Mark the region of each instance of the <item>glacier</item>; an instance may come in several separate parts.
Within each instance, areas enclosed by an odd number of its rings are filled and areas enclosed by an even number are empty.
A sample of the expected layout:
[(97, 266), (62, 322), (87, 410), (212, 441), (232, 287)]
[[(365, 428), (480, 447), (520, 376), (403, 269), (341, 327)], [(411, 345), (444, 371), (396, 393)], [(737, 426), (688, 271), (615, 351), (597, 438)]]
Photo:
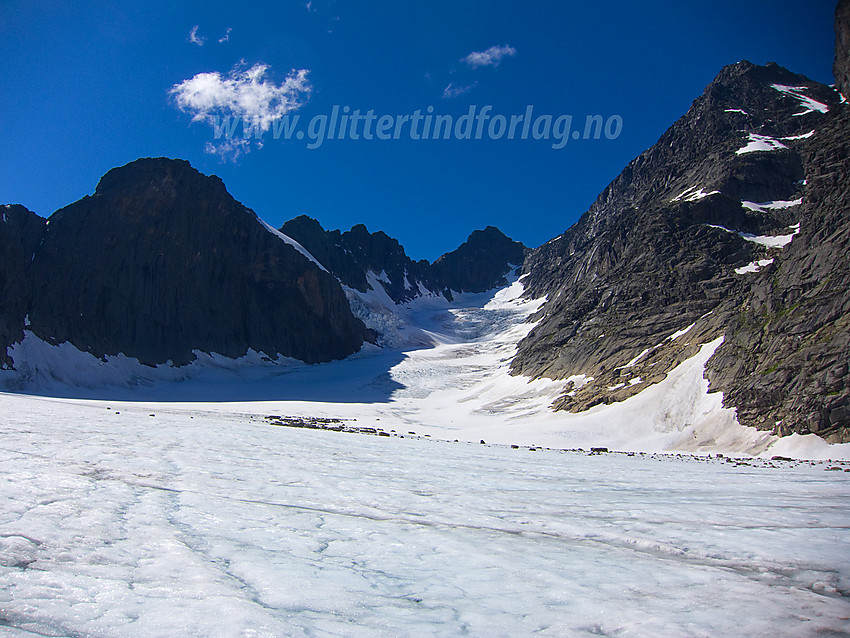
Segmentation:
[(438, 440), (417, 436), (381, 437), (279, 427), (235, 405), (99, 402), (6, 394), (0, 396), (5, 414), (0, 430), (4, 458), (0, 476), (0, 636), (418, 636), (615, 635), (620, 636), (839, 635), (850, 630), (850, 473), (827, 470), (835, 464), (663, 454), (602, 454)]

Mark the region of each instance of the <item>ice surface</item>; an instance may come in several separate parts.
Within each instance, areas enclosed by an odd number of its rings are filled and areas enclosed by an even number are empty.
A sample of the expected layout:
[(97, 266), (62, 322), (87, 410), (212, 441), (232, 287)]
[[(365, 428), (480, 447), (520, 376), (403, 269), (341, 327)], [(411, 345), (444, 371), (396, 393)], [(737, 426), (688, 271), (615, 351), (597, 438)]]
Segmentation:
[(801, 93), (809, 88), (801, 85), (796, 87), (776, 84), (772, 84), (771, 87), (780, 92), (799, 101), (804, 110), (793, 115), (800, 116), (805, 115), (811, 112), (817, 111), (821, 113), (827, 113), (829, 109), (826, 105), (807, 96)]
[(725, 112), (736, 113), (740, 113), (745, 115), (749, 115), (750, 114), (746, 111), (741, 109), (725, 109)]
[[(315, 366), (253, 352), (237, 361), (198, 352), (199, 361), (184, 367), (159, 366), (155, 369), (118, 355), (103, 362), (66, 344), (52, 347), (28, 332), (23, 342), (9, 350), (18, 371), (0, 371), (0, 383), (16, 391), (61, 397), (140, 402), (165, 402), (188, 409), (205, 409), (213, 402), (227, 413), (296, 414), (391, 423), (392, 428), (445, 439), (559, 447), (607, 446), (612, 449), (651, 452), (670, 450), (757, 455), (769, 449), (778, 439), (766, 432), (738, 425), (734, 410), (723, 409), (721, 393), (708, 393), (703, 367), (720, 342), (704, 344), (699, 353), (673, 370), (665, 380), (620, 403), (599, 406), (580, 414), (552, 412), (549, 405), (564, 393), (593, 380), (579, 373), (566, 380), (536, 379), (510, 375), (510, 363), (519, 341), (535, 326), (530, 320), (545, 301), (522, 299), (523, 285), (519, 280), (502, 290), (457, 296), (451, 303), (441, 296), (421, 297), (396, 309), (384, 319), (400, 346), (379, 348), (367, 345), (360, 353), (344, 360)], [(377, 305), (370, 312), (390, 312), (391, 301), (379, 285), (361, 299)], [(833, 446), (837, 458), (848, 454), (850, 446)], [(692, 325), (670, 335), (668, 339), (680, 338)]]
[(660, 455), (587, 454), (407, 438), (383, 438), (275, 427), (232, 407), (105, 403), (0, 395), (4, 416), (0, 426), (3, 453), (0, 480), (0, 635), (147, 637), (152, 636), (621, 636), (826, 636), (850, 631), (850, 473), (825, 470), (834, 464), (780, 463)]
[[(780, 438), (740, 425), (702, 375), (721, 338), (706, 344), (658, 383), (623, 401), (577, 414), (553, 413), (548, 405), (564, 391), (565, 382), (509, 375), (509, 362), (545, 300), (524, 300), (521, 282), (485, 294), (423, 297), (395, 307), (372, 272), (373, 290), (356, 297), (366, 311), (380, 315), (399, 347), (369, 347), (344, 361), (312, 366), (253, 353), (238, 361), (201, 353), (192, 366), (149, 368), (119, 355), (102, 362), (67, 345), (51, 346), (29, 333), (11, 352), (21, 370), (0, 375), (21, 389), (64, 399), (0, 392), (0, 636), (219, 637), (312, 636), (687, 636), (840, 635), (850, 631), (850, 476), (839, 462), (772, 462), (770, 457), (850, 458), (850, 445), (829, 445), (813, 435)], [(335, 418), (392, 435), (380, 437), (272, 426), (264, 414)], [(553, 449), (593, 446), (630, 452), (590, 455)], [(577, 388), (593, 379), (577, 373), (569, 379)], [(704, 453), (721, 451), (741, 459), (708, 458)], [(664, 339), (682, 338), (693, 324)], [(664, 450), (704, 455), (653, 454)]]
[(748, 143), (743, 147), (736, 151), (737, 155), (753, 152), (761, 152), (774, 151), (780, 149), (787, 149), (787, 147), (779, 141), (771, 137), (750, 133), (748, 136)]

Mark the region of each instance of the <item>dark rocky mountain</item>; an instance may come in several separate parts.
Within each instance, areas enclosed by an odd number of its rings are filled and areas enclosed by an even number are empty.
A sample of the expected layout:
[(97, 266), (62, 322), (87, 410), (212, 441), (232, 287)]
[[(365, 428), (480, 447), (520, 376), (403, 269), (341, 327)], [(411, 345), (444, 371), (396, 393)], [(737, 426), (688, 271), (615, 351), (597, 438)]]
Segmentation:
[[(202, 175), (183, 160), (142, 159), (110, 171), (101, 179), (94, 194), (54, 213), (48, 221), (42, 244), (35, 253), (30, 282), (32, 291), (26, 310), (34, 334), (51, 343), (67, 342), (96, 356), (121, 353), (152, 365), (170, 360), (179, 365), (194, 360), (193, 349), (238, 358), (250, 348), (272, 356), (283, 355), (314, 363), (344, 357), (360, 349), (367, 330), (353, 315), (336, 279), (311, 261), (271, 229), (267, 229), (252, 211), (234, 200), (217, 177)], [(24, 256), (33, 254), (26, 246)]]
[(423, 260), (415, 262), (409, 258), (397, 240), (380, 231), (370, 233), (362, 223), (343, 233), (338, 230), (325, 231), (317, 220), (304, 216), (299, 216), (285, 223), (279, 230), (300, 243), (324, 266), (345, 285), (365, 293), (371, 288), (366, 278), (368, 271), (383, 277), (383, 285), (390, 297), (398, 304), (421, 295), (418, 283), (429, 289), (430, 281), (428, 277), (429, 263)]
[(462, 292), (482, 292), (508, 283), (505, 274), (516, 270), (523, 263), (527, 250), (520, 242), (513, 241), (493, 226), (488, 226), (483, 230), (477, 230), (470, 234), (469, 238), (456, 250), (443, 255), (434, 262), (431, 268), (431, 278), (450, 297), (451, 291)]
[(434, 263), (411, 261), (397, 240), (359, 224), (347, 232), (325, 231), (314, 219), (297, 217), (278, 231), (264, 225), (252, 211), (233, 199), (217, 177), (202, 175), (184, 161), (149, 157), (109, 171), (101, 180), (93, 194), (56, 212), (46, 221), (20, 206), (4, 206), (0, 234), (5, 259), (0, 267), (0, 325), (1, 365), (14, 367), (7, 348), (24, 337), (24, 328), (50, 344), (68, 343), (98, 357), (122, 353), (150, 365), (170, 361), (179, 366), (193, 361), (195, 350), (236, 358), (252, 349), (273, 356), (286, 355), (312, 363), (341, 358), (358, 351), (364, 340), (374, 341), (377, 335), (356, 318), (339, 282), (365, 293), (371, 288), (366, 276), (374, 276), (398, 304), (424, 294), (487, 290), (505, 283), (505, 273), (522, 262), (525, 248), (493, 228), (474, 232), (467, 243)]
[[(673, 367), (719, 336), (725, 339), (707, 367), (712, 390), (723, 390), (725, 406), (737, 408), (740, 423), (787, 434), (815, 432), (834, 442), (850, 439), (850, 377), (847, 372), (850, 297), (845, 257), (847, 246), (847, 108), (836, 91), (773, 64), (757, 66), (745, 61), (725, 67), (681, 119), (613, 181), (574, 227), (531, 253), (524, 266), (527, 295), (548, 297), (537, 326), (521, 344), (512, 365), (514, 373), (561, 378), (583, 374), (595, 380), (582, 388), (569, 387), (555, 407), (575, 411), (624, 399), (663, 379)], [(846, 41), (846, 22), (838, 20), (838, 42)], [(843, 73), (847, 53), (835, 67)]]
[(5, 346), (22, 339), (30, 301), (33, 257), (43, 238), (46, 228), (45, 220), (20, 205), (0, 205), (0, 254), (4, 255), (0, 263), (0, 342), (0, 367), (10, 367), (13, 363), (7, 354)]
[(522, 264), (527, 249), (519, 242), (513, 241), (493, 226), (473, 232), (465, 243), (455, 250), (440, 257), (431, 265), (426, 260), (412, 261), (397, 240), (380, 231), (370, 233), (364, 225), (359, 224), (344, 232), (337, 230), (325, 231), (317, 220), (304, 216), (300, 216), (285, 223), (280, 230), (297, 241), (344, 284), (366, 294), (371, 287), (367, 277), (370, 272), (380, 278), (381, 284), (393, 301), (403, 303), (427, 293), (438, 293), (452, 299), (453, 293), (470, 292), (482, 292), (507, 284), (506, 275)]

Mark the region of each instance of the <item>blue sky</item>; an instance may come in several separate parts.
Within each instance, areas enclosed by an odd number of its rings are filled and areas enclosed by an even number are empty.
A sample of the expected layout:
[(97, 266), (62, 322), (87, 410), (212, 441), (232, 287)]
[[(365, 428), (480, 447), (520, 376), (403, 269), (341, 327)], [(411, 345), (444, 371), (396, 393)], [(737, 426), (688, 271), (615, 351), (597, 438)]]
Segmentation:
[[(315, 217), (327, 228), (347, 229), (358, 222), (397, 237), (413, 259), (432, 259), (458, 246), (472, 230), (491, 224), (533, 248), (569, 228), (631, 159), (651, 145), (689, 106), (724, 65), (743, 59), (762, 64), (772, 60), (822, 83), (832, 83), (833, 1), (596, 2), (341, 2), (322, 0), (265, 3), (0, 0), (0, 41), (3, 147), (0, 163), (0, 203), (21, 203), (43, 216), (91, 192), (105, 171), (146, 155), (186, 158), (200, 171), (221, 176), (231, 194), (276, 227), (300, 213)], [(491, 107), (480, 139), (411, 139), (405, 122), (399, 139), (377, 140), (353, 139), (332, 139), (310, 150), (308, 122), (329, 119), (334, 106), (392, 117), (415, 114), (451, 115), (454, 123), (471, 108)], [(572, 116), (572, 130), (582, 130), (587, 115), (623, 123), (612, 139), (571, 139), (557, 150), (550, 139), (489, 138), (488, 127), (496, 118), (523, 114), (530, 104), (538, 115)], [(214, 140), (214, 116), (261, 116), (269, 125), (260, 142)], [(298, 114), (304, 139), (273, 139), (274, 123)]]

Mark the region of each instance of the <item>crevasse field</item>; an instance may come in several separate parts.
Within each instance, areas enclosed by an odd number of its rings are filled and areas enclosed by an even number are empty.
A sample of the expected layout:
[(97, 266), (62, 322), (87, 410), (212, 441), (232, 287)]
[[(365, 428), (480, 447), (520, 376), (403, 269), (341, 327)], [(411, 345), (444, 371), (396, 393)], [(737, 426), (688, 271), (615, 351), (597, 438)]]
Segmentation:
[[(236, 362), (205, 356), (187, 368), (151, 370), (121, 356), (102, 363), (67, 346), (49, 347), (30, 334), (15, 351), (18, 373), (3, 372), (8, 392), (0, 394), (0, 636), (585, 636), (850, 636), (850, 477), (847, 446), (829, 446), (814, 437), (775, 438), (740, 426), (702, 378), (703, 365), (720, 341), (708, 344), (659, 384), (624, 402), (578, 415), (553, 414), (546, 409), (562, 384), (509, 377), (506, 367), (539, 302), (521, 301), (518, 283), (495, 294), (466, 296), (451, 304), (428, 298), (397, 309), (376, 293), (353, 300), (371, 324), (381, 323), (387, 347), (323, 366), (266, 361), (256, 353)], [(384, 429), (385, 437), (273, 426), (266, 415), (335, 418), (351, 426)], [(622, 453), (600, 454), (564, 450), (602, 445)], [(769, 461), (776, 454), (813, 461)], [(688, 338), (684, 325), (674, 338)]]

